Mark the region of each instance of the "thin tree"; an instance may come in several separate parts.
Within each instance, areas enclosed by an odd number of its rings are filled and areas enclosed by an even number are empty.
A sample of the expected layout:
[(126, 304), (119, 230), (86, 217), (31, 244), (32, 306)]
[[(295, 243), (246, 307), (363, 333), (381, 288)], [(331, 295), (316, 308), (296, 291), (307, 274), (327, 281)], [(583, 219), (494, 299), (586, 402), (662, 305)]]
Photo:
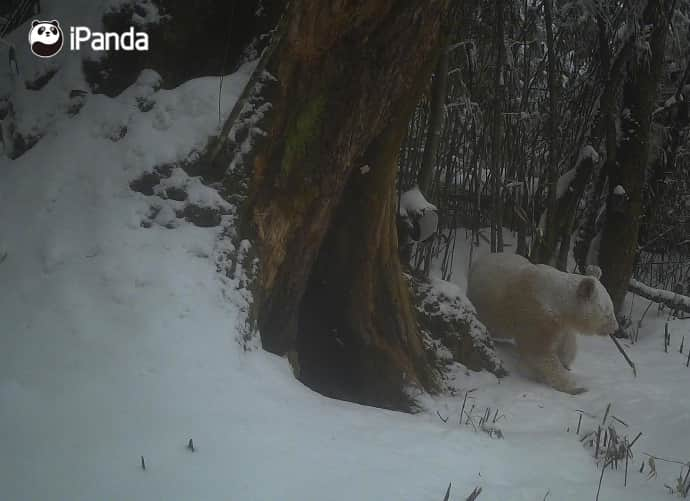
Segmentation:
[(630, 111), (623, 116), (623, 137), (617, 152), (617, 163), (610, 166), (609, 194), (607, 204), (606, 221), (604, 226), (599, 257), (603, 273), (602, 280), (609, 292), (617, 312), (621, 308), (632, 274), (634, 261), (637, 254), (640, 219), (643, 214), (642, 197), (648, 163), (652, 113), (657, 95), (657, 86), (662, 74), (666, 37), (673, 0), (649, 0), (642, 16), (643, 25), (649, 28), (649, 53), (631, 60), (623, 94), (624, 108)]
[(503, 214), (503, 203), (501, 195), (502, 175), (503, 111), (503, 94), (505, 82), (504, 70), (505, 54), (504, 27), (504, 0), (495, 0), (495, 26), (494, 41), (496, 53), (493, 81), (493, 88), (492, 119), (491, 128), (492, 134), (491, 155), (492, 203), (491, 234), (490, 243), (492, 252), (503, 252), (502, 218)]
[(554, 44), (552, 6), (551, 0), (544, 0), (543, 4), (544, 14), (544, 22), (546, 35), (547, 57), (548, 92), (549, 98), (546, 137), (548, 145), (548, 165), (546, 174), (547, 180), (547, 202), (546, 207), (544, 233), (537, 243), (534, 260), (543, 263), (555, 263), (556, 242), (558, 235), (556, 228), (556, 207), (557, 203), (556, 192), (559, 173), (556, 146), (557, 122), (556, 118), (559, 89), (556, 72), (556, 56)]
[(432, 182), (436, 171), (436, 165), (441, 137), (444, 118), (448, 81), (448, 66), (449, 58), (448, 49), (445, 45), (440, 52), (432, 84), (429, 123), (421, 166), (418, 178), (418, 186), (427, 199), (431, 197)]

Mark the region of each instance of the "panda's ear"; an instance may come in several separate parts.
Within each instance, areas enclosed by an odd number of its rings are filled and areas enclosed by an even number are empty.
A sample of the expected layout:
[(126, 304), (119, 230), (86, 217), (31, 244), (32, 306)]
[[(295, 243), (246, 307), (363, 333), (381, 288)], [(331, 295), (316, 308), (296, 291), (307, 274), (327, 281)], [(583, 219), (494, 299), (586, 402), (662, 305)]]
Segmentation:
[(51, 24), (57, 27), (59, 27), (59, 22), (56, 20), (51, 20), (50, 23)]
[(33, 20), (31, 25), (32, 27), (32, 28), (41, 23), (37, 20)]
[(586, 277), (581, 280), (577, 288), (576, 294), (579, 299), (583, 300), (587, 300), (591, 299), (594, 293), (596, 283), (596, 279), (592, 277)]
[(598, 280), (600, 279), (602, 275), (602, 271), (600, 267), (595, 265), (588, 265), (585, 271), (585, 275), (594, 277)]

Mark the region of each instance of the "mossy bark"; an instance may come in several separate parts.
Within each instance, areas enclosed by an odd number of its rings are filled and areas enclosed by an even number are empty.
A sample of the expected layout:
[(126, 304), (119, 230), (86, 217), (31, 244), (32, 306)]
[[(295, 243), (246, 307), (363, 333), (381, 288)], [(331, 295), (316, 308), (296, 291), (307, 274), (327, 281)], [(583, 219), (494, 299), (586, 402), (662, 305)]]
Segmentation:
[(253, 242), (260, 264), (254, 291), (254, 316), (265, 349), (281, 355), (297, 351), (300, 379), (327, 395), (390, 408), (410, 408), (404, 388), (409, 382), (433, 390), (434, 378), (431, 366), (426, 362), (409, 295), (397, 255), (395, 181), (398, 151), (408, 118), (430, 76), (438, 54), (441, 21), (448, 4), (447, 0), (408, 2), (397, 0), (320, 2), (316, 0), (292, 2), (275, 36), (279, 37), (262, 65), (266, 74), (259, 92), (271, 108), (260, 124), (265, 134), (248, 155), (250, 182), (239, 234)]

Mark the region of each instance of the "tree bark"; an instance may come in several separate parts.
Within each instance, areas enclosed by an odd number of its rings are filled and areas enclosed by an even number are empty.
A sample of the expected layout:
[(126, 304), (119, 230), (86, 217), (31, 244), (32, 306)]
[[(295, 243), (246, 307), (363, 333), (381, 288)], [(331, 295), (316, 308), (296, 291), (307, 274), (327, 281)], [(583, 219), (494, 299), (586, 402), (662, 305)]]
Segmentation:
[[(277, 31), (274, 46), (259, 70), (254, 99), (248, 108), (264, 110), (257, 125), (263, 130), (246, 159), (249, 169), (247, 197), (243, 205), (239, 237), (249, 239), (257, 258), (258, 270), (254, 283), (252, 317), (266, 350), (298, 360), (300, 379), (326, 395), (389, 408), (409, 408), (411, 403), (404, 387), (411, 384), (434, 390), (436, 374), (425, 355), (398, 257), (395, 226), (397, 157), (410, 114), (432, 72), (440, 44), (441, 21), (448, 6), (448, 0), (409, 2), (395, 0), (322, 2), (317, 0), (291, 1), (287, 15)], [(212, 170), (224, 169), (222, 149), (218, 148), (209, 160)], [(228, 126), (230, 141), (238, 142), (241, 132)]]
[[(623, 117), (622, 129), (626, 132), (618, 148), (616, 165), (610, 165), (609, 191), (606, 220), (603, 231), (599, 260), (603, 272), (602, 281), (611, 296), (616, 311), (620, 311), (632, 274), (634, 260), (637, 254), (640, 219), (643, 213), (642, 198), (649, 153), (651, 118), (657, 93), (657, 86), (662, 72), (666, 35), (668, 27), (668, 13), (662, 0), (649, 0), (643, 15), (644, 25), (652, 26), (649, 41), (650, 49), (648, 57), (640, 58), (631, 63), (624, 89), (624, 108), (629, 109), (629, 114)], [(618, 186), (624, 187), (624, 195), (619, 194)]]

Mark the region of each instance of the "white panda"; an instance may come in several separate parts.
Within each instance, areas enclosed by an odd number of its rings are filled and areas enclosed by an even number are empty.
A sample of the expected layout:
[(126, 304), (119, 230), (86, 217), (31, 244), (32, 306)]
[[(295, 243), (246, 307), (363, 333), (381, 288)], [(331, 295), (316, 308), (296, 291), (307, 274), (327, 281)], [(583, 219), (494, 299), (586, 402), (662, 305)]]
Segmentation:
[(605, 336), (613, 334), (619, 327), (610, 295), (599, 281), (601, 270), (594, 266), (587, 267), (588, 276), (566, 273), (545, 265), (534, 265), (524, 257), (509, 253), (494, 253), (481, 258), (473, 264), (468, 280), (467, 296), (476, 308), (479, 318), (486, 326), (491, 334), (500, 338), (513, 338), (525, 364), (536, 378), (560, 391), (575, 394), (587, 391), (573, 379), (568, 372), (576, 356), (576, 333)]
[(45, 21), (33, 20), (29, 34), (29, 41), (32, 52), (38, 57), (47, 58), (56, 55), (62, 48), (64, 41), (63, 33), (57, 20)]

